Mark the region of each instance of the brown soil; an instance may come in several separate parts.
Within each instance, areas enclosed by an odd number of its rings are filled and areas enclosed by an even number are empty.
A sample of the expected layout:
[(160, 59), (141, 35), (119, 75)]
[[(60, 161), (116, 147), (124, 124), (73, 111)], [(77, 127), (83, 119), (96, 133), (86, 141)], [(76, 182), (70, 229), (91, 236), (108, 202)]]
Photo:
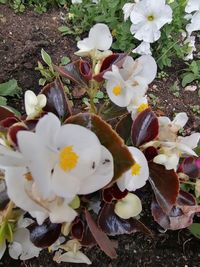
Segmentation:
[[(1, 60), (0, 79), (0, 83), (8, 80), (14, 78), (18, 81), (20, 86), (25, 90), (30, 89), (37, 92), (41, 89), (38, 85), (39, 73), (35, 72), (35, 68), (38, 60), (41, 60), (40, 53), (42, 47), (51, 55), (54, 62), (58, 63), (63, 55), (73, 57), (73, 53), (76, 49), (75, 41), (68, 37), (62, 37), (57, 29), (61, 24), (61, 15), (60, 10), (52, 10), (45, 14), (39, 15), (31, 11), (27, 11), (21, 15), (16, 14), (8, 7), (0, 5), (0, 56)], [(90, 250), (86, 250), (87, 254), (93, 263), (92, 266), (99, 267), (120, 267), (124, 266), (129, 267), (143, 266), (150, 267), (157, 266), (164, 267), (195, 267), (199, 266), (200, 260), (200, 241), (190, 235), (187, 229), (179, 231), (160, 233), (156, 224), (149, 213), (150, 205), (149, 187), (147, 185), (141, 192), (144, 209), (142, 219), (150, 228), (155, 233), (154, 240), (139, 234), (128, 236), (124, 236), (117, 238), (118, 242), (118, 253), (119, 257), (115, 260), (111, 261), (97, 248)], [(188, 132), (195, 130), (200, 130), (200, 116), (193, 113), (191, 109), (191, 105), (200, 105), (200, 99), (196, 92), (186, 92), (181, 88), (179, 97), (175, 97), (168, 88), (177, 80), (181, 70), (175, 65), (169, 71), (169, 78), (162, 80), (158, 80), (150, 87), (150, 92), (156, 95), (158, 99), (155, 109), (159, 112), (161, 111), (172, 117), (176, 112), (185, 111), (190, 116), (190, 120), (188, 124)], [(39, 258), (24, 262), (14, 261), (6, 254), (0, 262), (0, 266), (9, 267), (34, 267), (59, 266), (52, 261), (53, 255), (43, 251)], [(71, 266), (70, 264), (60, 264), (60, 266)], [(82, 264), (76, 265), (73, 266), (86, 266)]]

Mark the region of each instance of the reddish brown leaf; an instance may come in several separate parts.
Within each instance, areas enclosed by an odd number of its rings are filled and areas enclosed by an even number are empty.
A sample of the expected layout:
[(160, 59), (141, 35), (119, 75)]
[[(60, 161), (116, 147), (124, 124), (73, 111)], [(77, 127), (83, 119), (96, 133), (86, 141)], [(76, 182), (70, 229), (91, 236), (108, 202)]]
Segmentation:
[(147, 160), (148, 161), (152, 161), (154, 158), (155, 157), (158, 155), (157, 149), (155, 147), (151, 146), (147, 148), (143, 151), (143, 152)]
[(125, 234), (129, 234), (138, 232), (142, 232), (148, 235), (152, 235), (151, 231), (142, 223), (136, 219), (132, 218), (125, 220), (116, 215), (114, 211), (114, 203), (110, 203), (112, 204), (105, 204), (101, 210), (99, 215), (98, 218), (98, 224), (101, 229), (107, 234), (112, 236)]
[(6, 183), (4, 179), (0, 179), (0, 211), (4, 210), (9, 202), (10, 200), (7, 194), (7, 190)]
[(61, 79), (56, 79), (55, 81), (51, 83), (46, 85), (42, 90), (41, 93), (47, 96), (47, 103), (43, 110), (47, 112), (51, 112), (58, 116), (61, 120), (65, 120), (67, 118), (71, 115), (71, 110), (69, 106), (67, 97), (64, 91), (63, 85), (60, 80)]
[(87, 86), (87, 80), (91, 79), (92, 74), (91, 73), (91, 68), (88, 62), (80, 59), (63, 66), (55, 66), (54, 64), (54, 68), (61, 76), (66, 78), (79, 85), (84, 87)]
[(134, 163), (132, 156), (124, 142), (118, 135), (111, 127), (111, 126), (104, 121), (98, 116), (93, 114), (87, 113), (80, 113), (67, 119), (65, 123), (71, 123), (80, 125), (85, 127), (89, 129), (95, 133), (99, 139), (102, 145), (106, 147), (111, 153), (113, 157), (114, 161), (114, 174), (113, 181), (120, 177), (123, 173), (129, 169)]
[(113, 186), (103, 189), (102, 193), (103, 195), (103, 200), (108, 203), (111, 203), (113, 199), (114, 200), (119, 200), (123, 198), (128, 194), (128, 190), (126, 190), (123, 192), (120, 190), (116, 184), (116, 182)]
[(150, 175), (149, 180), (155, 195), (156, 199), (158, 203), (161, 207), (164, 212), (168, 214), (171, 210), (174, 205), (175, 205), (179, 192), (179, 182), (177, 174), (172, 170), (166, 170), (164, 166), (156, 164), (150, 161), (149, 165)]
[(85, 217), (89, 228), (94, 238), (99, 246), (105, 253), (108, 256), (112, 259), (113, 259), (117, 258), (117, 254), (113, 245), (113, 244), (104, 232), (99, 228), (98, 227), (90, 214), (86, 209), (85, 211)]
[(197, 158), (195, 157), (189, 157), (185, 159), (184, 159), (180, 166), (179, 167), (178, 172), (181, 172), (187, 175), (192, 179), (196, 179), (200, 178), (200, 168), (197, 163)]
[(147, 142), (154, 140), (158, 135), (159, 126), (158, 121), (158, 120), (155, 114), (150, 108), (146, 109), (140, 113), (139, 114), (133, 122), (131, 131), (132, 143), (133, 145), (138, 147), (142, 145)]
[(51, 223), (49, 219), (47, 219), (42, 225), (38, 225), (36, 222), (30, 225), (28, 228), (30, 232), (30, 239), (33, 244), (37, 247), (46, 248), (50, 246), (57, 240), (60, 235), (61, 231), (61, 226), (63, 225), (59, 224)]
[(9, 117), (14, 117), (15, 115), (11, 110), (5, 107), (1, 106), (0, 107), (0, 121), (1, 121)]
[(118, 118), (123, 115), (127, 114), (127, 110), (126, 108), (122, 108), (118, 106), (111, 102), (110, 102), (102, 108), (100, 109), (100, 113), (98, 114), (102, 117), (101, 118), (107, 121), (111, 120), (112, 119)]
[(71, 233), (73, 237), (74, 238), (80, 241), (81, 245), (86, 246), (92, 247), (92, 246), (96, 245), (96, 242), (86, 222), (79, 218), (76, 218), (72, 225)]
[(10, 127), (14, 124), (20, 121), (18, 118), (14, 117), (9, 117), (5, 119), (1, 121), (0, 120), (0, 125), (5, 128), (9, 128)]
[(7, 138), (9, 142), (12, 146), (16, 147), (18, 146), (17, 137), (17, 133), (22, 130), (25, 131), (23, 130), (27, 130), (27, 129), (26, 125), (22, 122), (20, 122), (13, 124), (8, 130), (7, 134)]
[(192, 206), (196, 205), (196, 201), (194, 197), (189, 193), (183, 190), (180, 190), (177, 200), (177, 204), (180, 206)]
[(126, 116), (125, 114), (117, 124), (115, 130), (116, 128), (116, 131), (122, 139), (126, 142), (127, 142), (127, 141), (130, 137), (132, 124), (133, 122), (131, 115), (132, 114), (126, 114)]
[(92, 78), (98, 82), (102, 82), (104, 80), (103, 77), (103, 76), (106, 71), (110, 71), (112, 69), (112, 65), (115, 65), (119, 67), (119, 68), (122, 67), (123, 64), (127, 56), (127, 54), (120, 53), (116, 53), (108, 56), (103, 60), (99, 73)]

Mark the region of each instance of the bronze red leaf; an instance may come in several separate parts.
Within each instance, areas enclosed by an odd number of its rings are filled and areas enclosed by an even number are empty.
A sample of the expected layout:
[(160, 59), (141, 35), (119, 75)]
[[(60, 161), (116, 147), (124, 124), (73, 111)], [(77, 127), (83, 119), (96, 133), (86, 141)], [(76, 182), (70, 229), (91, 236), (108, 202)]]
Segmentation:
[(22, 122), (20, 122), (13, 124), (8, 130), (7, 134), (7, 138), (9, 142), (13, 147), (17, 147), (18, 146), (17, 135), (18, 132), (23, 130), (24, 131), (28, 130), (27, 126)]
[(63, 85), (59, 78), (57, 79), (51, 83), (47, 84), (42, 90), (41, 93), (45, 95), (47, 98), (47, 103), (43, 110), (47, 112), (51, 112), (58, 116), (61, 120), (65, 120), (67, 118), (71, 115), (71, 110), (69, 106), (68, 100), (66, 94), (65, 94)]
[(114, 211), (114, 203), (110, 203), (110, 204), (105, 203), (99, 214), (98, 219), (98, 224), (101, 229), (107, 234), (111, 236), (113, 236), (125, 234), (129, 234), (138, 232), (142, 232), (148, 235), (152, 235), (151, 231), (142, 223), (138, 220), (134, 218), (132, 218), (125, 220), (116, 215)]
[(51, 223), (49, 219), (47, 219), (42, 225), (38, 225), (36, 222), (30, 225), (28, 228), (30, 232), (30, 239), (33, 244), (37, 247), (46, 248), (50, 246), (59, 238), (61, 231), (61, 224)]
[(181, 172), (187, 175), (192, 179), (196, 179), (200, 178), (200, 168), (197, 163), (198, 158), (194, 157), (187, 157), (189, 158), (185, 158), (179, 167), (178, 172)]
[(99, 228), (90, 214), (89, 211), (85, 210), (85, 215), (86, 221), (91, 232), (94, 238), (101, 249), (104, 253), (112, 259), (113, 259), (117, 258), (117, 254), (114, 247), (112, 242), (111, 241), (103, 231)]
[(166, 170), (164, 166), (156, 164), (150, 161), (149, 165), (150, 175), (149, 180), (157, 201), (160, 206), (164, 212), (168, 214), (176, 203), (177, 198), (179, 193), (179, 182), (177, 174), (172, 170)]
[(95, 133), (99, 139), (102, 145), (106, 147), (111, 153), (113, 157), (114, 161), (114, 174), (113, 181), (114, 181), (118, 178), (134, 164), (134, 161), (131, 154), (128, 149), (124, 142), (119, 136), (111, 127), (109, 124), (104, 121), (98, 116), (93, 114), (87, 113), (79, 113), (78, 115), (72, 116), (65, 121), (65, 123), (71, 123), (80, 125), (85, 127), (89, 129)]
[(101, 66), (99, 73), (93, 76), (93, 79), (97, 81), (97, 82), (101, 82), (105, 79), (103, 79), (103, 75), (104, 75), (106, 71), (110, 71), (112, 69), (112, 65), (115, 65), (121, 68), (127, 56), (127, 54), (123, 53), (115, 53), (110, 55), (105, 58), (104, 59)]
[(133, 121), (131, 115), (132, 114), (126, 114), (126, 116), (125, 114), (117, 124), (115, 129), (116, 131), (122, 139), (126, 142), (129, 140), (131, 133), (131, 129)]
[(123, 198), (128, 194), (128, 190), (124, 190), (123, 192), (119, 189), (116, 183), (113, 186), (103, 189), (102, 194), (103, 196), (103, 200), (108, 203), (110, 203), (114, 200), (119, 200)]
[(14, 111), (13, 113), (10, 109), (9, 109), (5, 107), (1, 106), (0, 107), (0, 121), (1, 121), (10, 117), (15, 117)]
[(148, 109), (150, 108), (146, 109), (140, 113), (139, 114), (133, 122), (132, 126), (131, 133), (132, 142), (133, 146), (139, 147), (140, 146), (147, 142), (154, 140), (158, 135), (159, 126), (158, 121), (158, 119), (154, 112), (150, 109)]

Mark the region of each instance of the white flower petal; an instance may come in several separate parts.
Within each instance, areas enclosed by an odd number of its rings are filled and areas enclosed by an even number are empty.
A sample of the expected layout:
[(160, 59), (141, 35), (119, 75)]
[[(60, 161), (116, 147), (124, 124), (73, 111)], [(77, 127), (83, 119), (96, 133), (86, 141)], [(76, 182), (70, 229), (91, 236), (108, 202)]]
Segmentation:
[(0, 167), (4, 168), (8, 166), (12, 166), (21, 167), (26, 166), (27, 162), (27, 161), (23, 156), (22, 154), (16, 151), (14, 151), (7, 147), (2, 145), (0, 145)]
[(181, 140), (181, 143), (184, 144), (193, 149), (196, 148), (200, 140), (200, 133), (194, 133), (189, 136), (183, 137), (179, 137), (179, 140)]
[(29, 115), (35, 112), (35, 106), (36, 106), (38, 102), (37, 97), (33, 91), (29, 90), (28, 89), (25, 93), (25, 101), (24, 99), (25, 103), (25, 110), (27, 115)]
[(6, 250), (6, 242), (3, 242), (0, 246), (0, 260), (2, 258)]
[(126, 172), (126, 173), (122, 175), (122, 177), (118, 179), (117, 184), (120, 190), (123, 191), (126, 189), (130, 191), (134, 191), (144, 186), (149, 177), (149, 170), (147, 161), (143, 153), (138, 149), (134, 147), (128, 147), (131, 153), (137, 164), (139, 164), (140, 168), (139, 173), (135, 175), (132, 175), (132, 171), (131, 169)]
[(179, 129), (183, 128), (187, 122), (188, 121), (188, 117), (186, 113), (184, 112), (180, 112), (182, 113), (178, 113), (172, 122), (173, 125), (178, 126)]
[(192, 11), (196, 11), (200, 10), (200, 4), (199, 0), (188, 0), (187, 4), (185, 8), (185, 12), (190, 13), (194, 12)]
[(75, 252), (75, 253), (71, 251), (69, 251), (63, 254), (59, 257), (59, 262), (64, 262), (75, 263), (92, 264), (88, 257), (83, 253), (80, 251)]
[(116, 205), (115, 203), (115, 208), (114, 210), (117, 215), (121, 218), (124, 219), (129, 219), (129, 218), (138, 216), (141, 212), (142, 210), (142, 206), (141, 201), (137, 195), (130, 193), (128, 193), (128, 195), (122, 199), (117, 201)]
[(89, 39), (93, 41), (95, 45), (95, 48), (99, 50), (109, 50), (112, 44), (112, 36), (109, 29), (107, 25), (102, 23), (97, 23), (97, 24), (93, 26), (90, 30), (89, 35)]
[(114, 173), (113, 158), (111, 153), (103, 146), (101, 146), (101, 161), (94, 174), (85, 179), (84, 180), (81, 185), (79, 190), (79, 194), (88, 194), (96, 191), (104, 187), (105, 186), (112, 180)]
[(139, 46), (138, 46), (133, 50), (131, 51), (134, 53), (136, 53), (142, 55), (151, 55), (152, 53), (150, 47), (150, 43), (146, 42), (142, 41), (144, 42), (141, 42)]
[(101, 153), (101, 145), (98, 138), (93, 132), (82, 126), (77, 125), (73, 124), (66, 124), (68, 125), (63, 125), (58, 133), (56, 142), (58, 150), (65, 147), (72, 146), (73, 151), (75, 152), (78, 157), (77, 164), (74, 169), (67, 172), (70, 176), (75, 176), (76, 178), (83, 179), (88, 176), (93, 175), (94, 171), (92, 167), (94, 163), (98, 166), (100, 161)]
[(145, 78), (145, 79), (148, 85), (150, 83), (155, 79), (157, 72), (157, 65), (154, 58), (152, 56), (148, 55), (143, 55), (137, 59), (138, 62), (142, 67), (140, 71), (137, 75)]
[(21, 244), (17, 242), (14, 242), (10, 244), (9, 247), (9, 254), (11, 258), (15, 259), (19, 259), (19, 255), (20, 256), (22, 252), (22, 248)]
[(122, 9), (124, 14), (124, 19), (125, 21), (129, 18), (134, 6), (134, 3), (126, 3), (123, 7)]

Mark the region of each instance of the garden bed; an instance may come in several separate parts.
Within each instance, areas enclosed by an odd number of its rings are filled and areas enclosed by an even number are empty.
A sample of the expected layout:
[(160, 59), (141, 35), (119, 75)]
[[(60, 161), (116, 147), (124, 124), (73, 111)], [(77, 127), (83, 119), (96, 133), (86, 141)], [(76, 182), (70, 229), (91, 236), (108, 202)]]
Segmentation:
[[(35, 72), (35, 68), (38, 60), (41, 60), (40, 52), (43, 47), (50, 54), (54, 63), (58, 63), (63, 56), (68, 56), (72, 59), (76, 58), (73, 54), (76, 49), (76, 42), (70, 37), (62, 37), (57, 29), (61, 25), (64, 9), (53, 9), (42, 15), (39, 15), (32, 11), (27, 11), (22, 14), (15, 14), (12, 10), (5, 6), (0, 5), (0, 56), (1, 60), (0, 77), (0, 83), (15, 78), (24, 91), (28, 89), (38, 93), (41, 88), (38, 86), (39, 72)], [(188, 230), (170, 231), (163, 233), (159, 233), (159, 227), (153, 220), (149, 213), (150, 199), (148, 184), (144, 189), (140, 190), (141, 197), (144, 207), (141, 219), (154, 233), (154, 237), (150, 238), (140, 234), (135, 234), (128, 236), (123, 236), (116, 239), (118, 248), (117, 250), (119, 257), (115, 260), (110, 260), (96, 247), (86, 252), (92, 262), (92, 266), (99, 267), (110, 266), (145, 266), (194, 267), (199, 265), (200, 259), (200, 241), (190, 234)], [(151, 85), (149, 91), (152, 95), (153, 108), (157, 113), (164, 114), (170, 117), (179, 112), (186, 112), (190, 118), (187, 126), (188, 132), (193, 131), (200, 131), (200, 116), (192, 111), (192, 106), (199, 105), (200, 101), (197, 90), (194, 92), (186, 91), (180, 86), (179, 97), (175, 97), (169, 88), (177, 81), (183, 67), (178, 62), (174, 62), (173, 66), (167, 70), (168, 77), (156, 80)], [(52, 255), (42, 251), (39, 258), (23, 262), (13, 261), (6, 253), (0, 262), (3, 267), (17, 266), (37, 267), (56, 266), (58, 265), (52, 261)], [(17, 107), (21, 106), (21, 100), (15, 103), (15, 99), (11, 99), (13, 105)], [(60, 266), (70, 266), (70, 264), (60, 264)]]

